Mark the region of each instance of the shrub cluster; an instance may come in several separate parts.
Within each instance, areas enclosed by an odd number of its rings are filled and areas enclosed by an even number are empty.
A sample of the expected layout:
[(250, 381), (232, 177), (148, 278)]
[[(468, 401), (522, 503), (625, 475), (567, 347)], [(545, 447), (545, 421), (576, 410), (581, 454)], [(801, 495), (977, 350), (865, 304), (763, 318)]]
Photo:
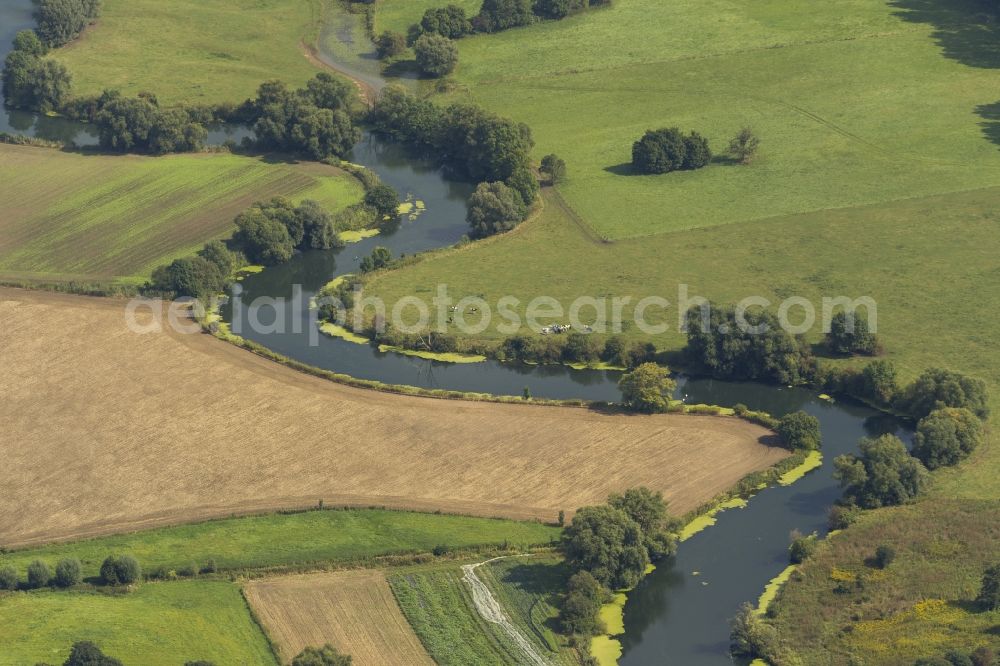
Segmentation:
[(25, 30), (18, 33), (14, 40), (12, 49), (6, 57), (2, 77), (2, 87), (6, 105), (10, 107), (46, 112), (58, 110), (68, 98), (71, 88), (71, 78), (65, 66), (51, 58), (46, 58), (47, 48), (34, 31)]
[(757, 614), (749, 603), (744, 603), (731, 624), (730, 648), (733, 655), (751, 660), (760, 658), (773, 666), (801, 666), (802, 660), (782, 642), (776, 629)]
[(63, 666), (123, 666), (122, 662), (115, 658), (105, 655), (97, 645), (89, 641), (78, 641), (73, 644), (67, 660), (63, 662)]
[(766, 311), (746, 312), (741, 323), (734, 307), (719, 308), (709, 304), (710, 313), (706, 314), (700, 306), (691, 307), (686, 316), (687, 345), (684, 352), (691, 365), (716, 378), (769, 381), (789, 385), (806, 383), (816, 376), (816, 364), (808, 344), (801, 336), (793, 336), (782, 329), (775, 315)]
[(996, 653), (990, 647), (982, 646), (970, 652), (954, 649), (948, 651), (942, 656), (923, 657), (916, 660), (913, 666), (997, 666)]
[(588, 8), (610, 4), (610, 0), (484, 0), (478, 13), (471, 18), (467, 17), (464, 8), (451, 4), (444, 7), (427, 9), (420, 22), (409, 27), (407, 42), (412, 45), (423, 35), (433, 33), (452, 39), (457, 39), (473, 33), (493, 33), (530, 24), (540, 19), (559, 20), (574, 12)]
[(372, 250), (371, 254), (362, 258), (359, 267), (360, 273), (367, 273), (387, 268), (392, 265), (392, 254), (390, 250), (381, 246), (377, 246)]
[(784, 416), (779, 420), (776, 430), (786, 447), (792, 450), (818, 450), (821, 445), (820, 421), (814, 416), (810, 415), (803, 411), (798, 411)]
[(308, 647), (304, 649), (292, 659), (290, 666), (351, 666), (352, 662), (352, 658), (339, 652), (335, 647), (329, 644), (323, 646), (318, 648), (314, 647)]
[(274, 265), (288, 260), (296, 249), (326, 249), (343, 246), (337, 234), (337, 221), (312, 200), (305, 200), (297, 207), (284, 197), (276, 197), (268, 201), (258, 202), (236, 217), (237, 232), (229, 242), (210, 241), (195, 256), (176, 259), (171, 264), (156, 268), (146, 288), (151, 291), (203, 298), (222, 291), (233, 273), (246, 264), (247, 260), (263, 265)]
[(575, 573), (570, 577), (567, 585), (566, 594), (560, 609), (559, 621), (562, 632), (566, 634), (593, 635), (603, 632), (605, 628), (599, 616), (600, 609), (609, 597), (607, 590), (587, 571), (582, 570)]
[(669, 516), (661, 493), (655, 493), (646, 488), (640, 487), (609, 496), (607, 504), (579, 509), (570, 524), (564, 528), (561, 540), (561, 548), (572, 571), (586, 571), (603, 586), (612, 589), (631, 588), (641, 579), (649, 563), (673, 555), (676, 551), (676, 532), (679, 528), (679, 522)]
[[(51, 585), (64, 588), (71, 587), (81, 582), (81, 563), (75, 558), (63, 558), (57, 563), (54, 574), (47, 563), (40, 560), (34, 560), (28, 566), (26, 572), (26, 588), (31, 589), (36, 589)], [(10, 566), (0, 569), (0, 590), (14, 590), (18, 588), (19, 578), (16, 570)]]
[(436, 155), (459, 176), (480, 184), (469, 203), (469, 220), (472, 236), (479, 238), (511, 229), (524, 219), (538, 192), (538, 183), (530, 169), (530, 151), (534, 144), (530, 130), (526, 125), (496, 116), (472, 105), (456, 104), (443, 108), (409, 94), (401, 88), (391, 87), (383, 91), (369, 114), (369, 120), (374, 130), (395, 140)]
[(496, 353), (500, 360), (515, 361), (546, 364), (563, 363), (592, 363), (600, 361), (619, 367), (632, 368), (655, 359), (656, 350), (652, 343), (630, 343), (615, 335), (603, 340), (591, 334), (573, 332), (566, 335), (531, 336), (527, 335), (517, 335), (509, 337), (503, 341)]
[(99, 18), (101, 10), (101, 0), (36, 0), (37, 33), (43, 42), (50, 48), (56, 48), (68, 43), (77, 37), (87, 26)]
[(236, 217), (237, 230), (233, 240), (252, 262), (264, 265), (274, 265), (288, 260), (295, 249), (327, 249), (338, 246), (340, 242), (335, 231), (333, 219), (313, 201), (306, 201), (297, 207), (284, 197), (277, 197), (265, 202), (259, 202)]
[(100, 146), (106, 150), (121, 152), (141, 152), (157, 154), (198, 151), (203, 148), (207, 139), (207, 131), (198, 113), (184, 108), (161, 109), (155, 96), (143, 93), (134, 98), (123, 97), (118, 91), (105, 91), (87, 110), (99, 132)]
[(804, 536), (795, 536), (792, 541), (789, 547), (789, 561), (793, 564), (800, 564), (813, 555), (818, 545), (818, 538), (816, 533)]
[(458, 48), (452, 40), (439, 34), (429, 33), (420, 36), (414, 45), (415, 60), (422, 74), (436, 78), (445, 76), (453, 71), (458, 63)]
[(260, 86), (256, 98), (245, 103), (239, 113), (252, 125), (259, 147), (269, 150), (279, 150), (302, 154), (318, 160), (346, 155), (360, 138), (361, 132), (354, 124), (349, 112), (354, 93), (350, 85), (325, 72), (321, 72), (308, 82), (306, 88), (292, 91), (281, 81), (268, 81)]
[(550, 154), (543, 157), (540, 164), (540, 172), (548, 178), (549, 183), (554, 185), (564, 180), (567, 174), (567, 167), (565, 161), (554, 154)]
[(537, 192), (537, 184), (530, 171), (530, 151), (535, 144), (527, 125), (499, 117), (473, 105), (456, 104), (443, 108), (408, 93), (400, 87), (392, 86), (382, 91), (368, 118), (374, 130), (390, 138), (436, 155), (460, 176), (474, 182), (503, 182), (520, 193), (526, 205), (532, 203)]
[(910, 455), (903, 442), (893, 435), (888, 434), (875, 438), (863, 438), (860, 443), (860, 455), (840, 455), (834, 461), (835, 469), (834, 476), (845, 490), (844, 501), (867, 509), (903, 504), (914, 499), (925, 489), (928, 479), (927, 470), (921, 462)]
[(689, 170), (702, 168), (710, 162), (712, 155), (706, 139), (696, 132), (692, 131), (687, 135), (682, 134), (678, 127), (655, 130), (648, 130), (644, 136), (633, 144), (632, 153), (632, 167), (635, 172), (643, 174), (661, 174), (683, 169)]
[(138, 561), (130, 555), (111, 555), (104, 560), (100, 568), (100, 576), (103, 583), (110, 586), (125, 585), (130, 585), (139, 581), (142, 575), (142, 570)]
[(855, 312), (842, 312), (835, 313), (830, 322), (830, 331), (825, 338), (825, 343), (828, 349), (834, 353), (843, 355), (858, 354), (871, 356), (880, 353), (880, 346), (877, 336), (870, 332), (867, 318), (859, 318)]

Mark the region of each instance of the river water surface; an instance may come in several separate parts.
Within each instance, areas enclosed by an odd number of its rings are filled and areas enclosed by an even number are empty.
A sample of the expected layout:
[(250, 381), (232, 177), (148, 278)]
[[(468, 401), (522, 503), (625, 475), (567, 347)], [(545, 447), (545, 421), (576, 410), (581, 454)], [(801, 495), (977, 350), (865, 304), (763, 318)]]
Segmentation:
[[(675, 559), (660, 566), (630, 594), (625, 609), (622, 666), (719, 666), (732, 663), (728, 653), (728, 622), (743, 601), (756, 601), (768, 582), (786, 567), (790, 532), (826, 534), (826, 512), (840, 493), (832, 476), (831, 461), (836, 455), (855, 451), (858, 438), (890, 432), (910, 438), (900, 422), (861, 405), (821, 400), (811, 391), (756, 384), (682, 379), (677, 393), (689, 401), (731, 406), (738, 403), (779, 416), (801, 408), (821, 419), (825, 465), (790, 486), (761, 490), (745, 508), (721, 512), (715, 525), (683, 542)], [(297, 298), (301, 307), (277, 317), (273, 308), (243, 308), (234, 322), (232, 307), (224, 308), (223, 315), (239, 333), (289, 357), (358, 378), (423, 387), (518, 395), (527, 387), (535, 397), (617, 401), (617, 372), (502, 363), (448, 364), (380, 351), (376, 348), (319, 335), (317, 346), (310, 343), (308, 299), (334, 276), (356, 272), (359, 260), (378, 244), (390, 248), (397, 257), (455, 244), (467, 231), (465, 202), (472, 186), (450, 180), (435, 165), (367, 134), (349, 158), (374, 170), (397, 191), (426, 203), (427, 211), (414, 221), (403, 219), (390, 230), (341, 250), (300, 253), (289, 262), (247, 277), (242, 284), (245, 303), (259, 296)], [(0, 130), (89, 145), (95, 143), (93, 129), (75, 122), (0, 109)], [(30, 0), (0, 0), (0, 57), (5, 55), (17, 30), (32, 26)], [(275, 333), (255, 333), (246, 323), (251, 315), (263, 323), (279, 324)], [(326, 30), (324, 42), (337, 35), (357, 35), (340, 23), (335, 30)], [(322, 49), (323, 59), (336, 66), (339, 48)], [(235, 133), (221, 128), (212, 137), (216, 143)], [(377, 88), (381, 83), (365, 68), (365, 82)], [(356, 69), (361, 59), (345, 64), (345, 69)]]

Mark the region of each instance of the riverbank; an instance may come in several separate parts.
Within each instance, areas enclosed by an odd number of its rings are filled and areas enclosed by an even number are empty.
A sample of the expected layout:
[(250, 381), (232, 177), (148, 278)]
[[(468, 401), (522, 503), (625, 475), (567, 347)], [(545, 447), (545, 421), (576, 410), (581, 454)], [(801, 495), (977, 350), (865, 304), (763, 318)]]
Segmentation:
[[(774, 485), (788, 486), (822, 465), (822, 455), (817, 451), (796, 453), (766, 470), (749, 475), (713, 501), (686, 515), (677, 539), (681, 544), (716, 524), (718, 514), (724, 511), (745, 508), (756, 494)], [(601, 607), (600, 616), (608, 632), (593, 637), (591, 643), (591, 654), (597, 659), (599, 666), (616, 666), (623, 652), (621, 642), (615, 637), (624, 634), (626, 630), (624, 614), (630, 590), (616, 590), (610, 602)], [(790, 577), (794, 567), (789, 567), (768, 584), (758, 603), (758, 611), (763, 613), (776, 596), (781, 586)], [(646, 572), (647, 576), (656, 569), (652, 566)]]

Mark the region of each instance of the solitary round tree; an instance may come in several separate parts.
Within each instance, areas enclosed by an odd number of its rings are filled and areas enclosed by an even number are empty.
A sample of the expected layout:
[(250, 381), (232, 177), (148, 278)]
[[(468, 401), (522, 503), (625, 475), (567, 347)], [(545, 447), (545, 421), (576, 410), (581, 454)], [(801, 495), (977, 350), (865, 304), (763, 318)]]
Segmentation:
[(365, 196), (365, 203), (369, 206), (373, 208), (380, 217), (393, 217), (397, 216), (400, 202), (399, 197), (395, 190), (390, 186), (383, 184), (379, 184), (368, 191)]
[(441, 77), (453, 72), (458, 62), (458, 50), (453, 41), (441, 35), (432, 33), (423, 35), (415, 42), (414, 49), (417, 63), (420, 69), (425, 75), (433, 77)]
[(388, 30), (381, 33), (375, 40), (378, 55), (380, 59), (388, 59), (402, 54), (407, 49), (406, 37), (400, 33)]
[(760, 140), (750, 127), (744, 127), (740, 131), (730, 142), (728, 149), (731, 155), (742, 164), (747, 165), (752, 161), (756, 154), (759, 147)]
[(682, 168), (686, 153), (686, 149), (681, 132), (676, 128), (667, 128), (647, 131), (641, 139), (633, 144), (632, 157), (632, 165), (637, 172), (645, 174), (662, 174)]
[(776, 431), (790, 450), (815, 450), (820, 448), (821, 436), (819, 419), (802, 411), (784, 415), (780, 420)]
[(33, 589), (44, 587), (50, 583), (52, 576), (50, 569), (43, 561), (35, 560), (27, 567), (27, 576), (28, 586)]
[(12, 567), (8, 566), (6, 567), (0, 568), (0, 590), (13, 590), (17, 588), (18, 582), (18, 576), (17, 571)]
[(632, 411), (651, 413), (661, 413), (667, 411), (669, 400), (676, 386), (675, 381), (670, 378), (668, 369), (654, 363), (643, 363), (624, 375), (619, 382), (623, 403)]
[(524, 201), (519, 192), (501, 182), (481, 183), (469, 199), (467, 219), (470, 225), (472, 238), (483, 238), (513, 229), (524, 219), (526, 212)]
[(981, 588), (977, 600), (984, 609), (989, 611), (1000, 610), (1000, 563), (988, 568), (984, 573)]
[(934, 411), (919, 422), (912, 451), (913, 455), (922, 461), (929, 470), (956, 464), (971, 454), (982, 440), (982, 424), (975, 414), (965, 408), (942, 408)]
[(58, 562), (55, 571), (55, 582), (58, 587), (70, 587), (79, 583), (82, 578), (80, 561), (75, 558), (64, 558)]

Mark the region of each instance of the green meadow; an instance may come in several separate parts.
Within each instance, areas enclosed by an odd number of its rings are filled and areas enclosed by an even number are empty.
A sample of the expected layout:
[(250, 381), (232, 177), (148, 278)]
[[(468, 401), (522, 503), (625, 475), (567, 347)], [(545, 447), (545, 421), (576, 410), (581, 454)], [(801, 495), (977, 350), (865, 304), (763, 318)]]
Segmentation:
[(324, 11), (331, 5), (330, 0), (226, 0), (222, 2), (204, 2), (200, 0), (173, 0), (164, 3), (153, 0), (104, 0), (101, 20), (85, 32), (81, 39), (57, 51), (57, 57), (66, 64), (73, 77), (74, 95), (98, 94), (106, 88), (117, 88), (128, 95), (151, 90), (164, 104), (212, 104), (230, 101), (237, 103), (252, 96), (261, 82), (276, 78), (298, 87), (318, 71), (305, 59), (302, 43), (312, 43), (316, 38)]
[(252, 618), (238, 586), (233, 583), (218, 581), (180, 581), (167, 583), (147, 583), (126, 594), (117, 595), (86, 591), (43, 591), (0, 596), (0, 664), (7, 666), (41, 663), (63, 663), (73, 642), (86, 639), (97, 643), (105, 654), (121, 659), (127, 666), (177, 666), (187, 661), (208, 660), (220, 666), (274, 666), (277, 662), (263, 633)]
[[(827, 209), (859, 206), (1000, 184), (1000, 152), (983, 130), (999, 96), (993, 84), (1000, 58), (978, 47), (973, 35), (982, 22), (977, 2), (920, 3), (915, 0), (859, 0), (819, 4), (807, 0), (715, 1), (692, 3), (634, 0), (533, 26), (459, 40), (460, 62), (448, 100), (468, 100), (531, 125), (537, 143), (536, 158), (554, 151), (567, 161), (570, 178), (559, 188), (570, 204), (602, 237), (620, 239)], [(718, 160), (703, 170), (656, 176), (630, 175), (631, 144), (647, 129), (670, 126), (705, 134), (718, 155), (742, 126), (751, 126), (761, 138), (760, 156), (750, 168)], [(394, 26), (413, 21), (420, 13), (415, 6), (407, 21), (397, 17), (409, 3), (389, 0), (380, 11)], [(947, 26), (947, 37), (938, 37), (937, 25)]]
[(97, 576), (103, 559), (113, 553), (129, 553), (136, 557), (147, 572), (155, 567), (177, 570), (190, 564), (200, 568), (213, 559), (218, 569), (244, 569), (351, 562), (387, 555), (430, 551), (436, 546), (460, 548), (508, 543), (520, 546), (545, 545), (558, 538), (559, 529), (538, 523), (370, 509), (366, 510), (328, 510), (286, 514), (275, 514), (211, 521), (11, 552), (0, 556), (0, 566), (14, 566), (23, 580), (27, 564), (40, 558), (53, 568), (60, 558), (75, 557), (83, 563), (83, 576)]
[(157, 157), (88, 155), (33, 147), (0, 145), (0, 197), (6, 213), (0, 220), (0, 277), (55, 280), (72, 279), (131, 282), (143, 282), (156, 266), (196, 251), (208, 240), (231, 236), (234, 216), (255, 200), (281, 195), (295, 200), (314, 199), (332, 211), (360, 201), (364, 190), (355, 178), (330, 166), (220, 153), (188, 154)]

